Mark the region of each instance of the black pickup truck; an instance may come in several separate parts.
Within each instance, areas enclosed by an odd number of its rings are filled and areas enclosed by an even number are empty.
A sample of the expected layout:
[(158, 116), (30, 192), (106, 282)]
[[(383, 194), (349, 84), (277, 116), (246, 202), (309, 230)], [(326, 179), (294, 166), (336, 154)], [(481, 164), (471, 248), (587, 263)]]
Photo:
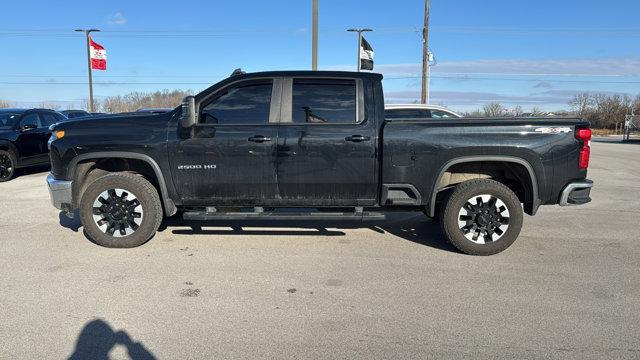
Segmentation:
[(385, 119), (381, 75), (372, 73), (290, 71), (236, 74), (192, 97), (186, 97), (182, 106), (166, 114), (91, 118), (55, 124), (49, 144), (52, 170), (47, 179), (54, 207), (72, 214), (77, 208), (85, 231), (95, 243), (109, 247), (136, 247), (152, 238), (164, 217), (179, 214), (186, 220), (215, 220), (259, 219), (382, 220), (386, 211), (419, 211), (441, 222), (444, 237), (465, 254), (488, 255), (503, 251), (515, 241), (521, 229), (524, 213), (534, 216), (540, 205), (574, 205), (588, 203), (592, 181), (586, 180), (591, 132), (587, 121), (561, 118), (493, 119)]

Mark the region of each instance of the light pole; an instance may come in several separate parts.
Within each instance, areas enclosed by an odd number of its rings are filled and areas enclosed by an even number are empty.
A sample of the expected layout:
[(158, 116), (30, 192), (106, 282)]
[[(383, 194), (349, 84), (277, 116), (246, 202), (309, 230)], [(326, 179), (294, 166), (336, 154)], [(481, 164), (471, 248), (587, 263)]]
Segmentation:
[(93, 90), (92, 87), (92, 71), (91, 64), (90, 41), (90, 32), (99, 32), (99, 29), (76, 29), (75, 32), (84, 32), (86, 37), (87, 59), (88, 69), (89, 91), (89, 112), (94, 112)]
[(346, 31), (351, 32), (357, 32), (358, 34), (357, 58), (357, 71), (360, 72), (361, 62), (361, 55), (362, 37), (362, 33), (365, 32), (370, 32), (374, 30), (366, 28), (362, 29), (357, 29), (353, 28)]
[(318, 0), (313, 0), (312, 21), (312, 70), (316, 71), (318, 67)]

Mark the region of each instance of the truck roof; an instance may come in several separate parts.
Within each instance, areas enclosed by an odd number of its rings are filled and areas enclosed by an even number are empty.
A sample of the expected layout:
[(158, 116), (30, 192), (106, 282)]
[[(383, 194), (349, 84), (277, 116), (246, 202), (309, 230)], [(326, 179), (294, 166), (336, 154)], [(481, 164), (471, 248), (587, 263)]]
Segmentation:
[(383, 78), (382, 74), (377, 73), (365, 72), (339, 71), (322, 71), (300, 70), (287, 70), (283, 71), (270, 71), (247, 73), (241, 73), (233, 75), (205, 89), (195, 96), (197, 98), (208, 93), (213, 89), (235, 81), (255, 78), (294, 77), (323, 77), (346, 78), (367, 78), (379, 81)]
[(297, 70), (284, 70), (282, 71), (271, 71), (247, 73), (232, 76), (229, 78), (240, 78), (263, 77), (292, 76), (308, 76), (331, 77), (370, 77), (382, 79), (382, 74), (369, 72), (338, 71), (325, 71)]

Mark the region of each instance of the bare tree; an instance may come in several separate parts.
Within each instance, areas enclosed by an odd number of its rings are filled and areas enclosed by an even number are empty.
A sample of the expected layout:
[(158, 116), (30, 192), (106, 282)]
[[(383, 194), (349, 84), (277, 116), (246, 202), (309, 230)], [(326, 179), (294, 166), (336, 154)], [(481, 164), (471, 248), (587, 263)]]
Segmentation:
[(501, 117), (505, 115), (505, 110), (503, 106), (499, 103), (495, 102), (491, 102), (484, 105), (483, 110), (485, 118), (486, 117)]
[(0, 99), (0, 108), (9, 108), (14, 107), (14, 104), (11, 102), (4, 100)]
[(542, 117), (546, 115), (539, 107), (533, 107), (531, 111), (531, 116), (534, 117)]
[(521, 106), (518, 105), (513, 108), (511, 112), (512, 112), (512, 115), (516, 117), (520, 117), (522, 116), (524, 112)]
[(172, 108), (178, 106), (184, 97), (192, 93), (190, 90), (186, 91), (178, 90), (163, 90), (150, 93), (137, 92), (133, 92), (123, 95), (107, 97), (99, 101), (96, 101), (97, 108), (104, 112), (128, 112), (135, 111), (141, 108)]
[(593, 111), (594, 101), (594, 97), (588, 93), (584, 92), (575, 95), (569, 104), (578, 117), (585, 118), (587, 117), (589, 113)]
[(478, 109), (471, 111), (467, 111), (462, 114), (465, 117), (482, 117), (483, 115), (483, 114), (482, 110)]
[(39, 103), (37, 107), (40, 108), (45, 109), (49, 109), (56, 110), (60, 108), (61, 107), (57, 104), (52, 102), (45, 101), (43, 101)]

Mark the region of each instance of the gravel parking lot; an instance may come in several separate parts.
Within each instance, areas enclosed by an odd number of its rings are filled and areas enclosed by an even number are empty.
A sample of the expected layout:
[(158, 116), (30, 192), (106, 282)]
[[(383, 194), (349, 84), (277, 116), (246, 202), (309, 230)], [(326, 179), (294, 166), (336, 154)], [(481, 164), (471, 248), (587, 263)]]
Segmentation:
[(292, 224), (236, 222), (232, 224), (208, 223), (192, 228), (172, 221), (145, 246), (124, 250), (102, 248), (86, 240), (77, 220), (69, 220), (50, 205), (43, 170), (29, 171), (9, 183), (0, 184), (0, 359), (100, 358), (108, 354), (113, 358), (256, 358), (626, 358), (640, 359), (640, 145), (601, 139), (593, 142), (589, 177), (595, 181), (592, 204), (575, 208), (543, 207), (536, 217), (527, 217), (519, 240), (507, 252), (491, 257), (463, 256), (443, 241), (438, 226), (420, 214), (407, 213), (393, 214), (387, 221), (361, 224), (304, 222)]

